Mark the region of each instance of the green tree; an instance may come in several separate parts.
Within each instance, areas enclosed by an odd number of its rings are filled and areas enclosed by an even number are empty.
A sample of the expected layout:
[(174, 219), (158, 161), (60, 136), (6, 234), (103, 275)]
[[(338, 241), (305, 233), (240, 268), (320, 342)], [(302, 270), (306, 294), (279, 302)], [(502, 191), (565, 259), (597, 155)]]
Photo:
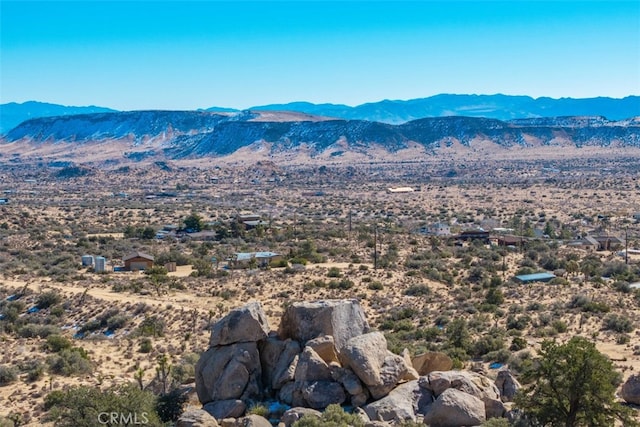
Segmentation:
[(204, 226), (203, 220), (201, 216), (194, 212), (187, 216), (184, 220), (185, 229), (188, 229), (193, 230), (197, 232), (203, 230)]
[(565, 344), (559, 344), (553, 341), (543, 341), (537, 366), (526, 372), (523, 378), (525, 382), (535, 381), (516, 396), (516, 404), (527, 416), (543, 426), (556, 426), (575, 427), (580, 426), (601, 427), (612, 426), (617, 418), (627, 426), (639, 426), (634, 420), (632, 411), (615, 401), (615, 391), (621, 380), (620, 374), (616, 372), (611, 361), (596, 349), (595, 344), (582, 337), (574, 337)]
[[(54, 422), (55, 427), (94, 427), (98, 425), (115, 426), (141, 424), (148, 426), (159, 426), (163, 425), (159, 419), (155, 409), (156, 399), (154, 395), (147, 391), (140, 390), (135, 384), (130, 383), (103, 390), (96, 387), (84, 386), (72, 387), (65, 391), (55, 390), (44, 398), (44, 406), (48, 413), (46, 419)], [(106, 418), (99, 419), (100, 414), (109, 414), (113, 413), (118, 414), (118, 419), (115, 423)]]

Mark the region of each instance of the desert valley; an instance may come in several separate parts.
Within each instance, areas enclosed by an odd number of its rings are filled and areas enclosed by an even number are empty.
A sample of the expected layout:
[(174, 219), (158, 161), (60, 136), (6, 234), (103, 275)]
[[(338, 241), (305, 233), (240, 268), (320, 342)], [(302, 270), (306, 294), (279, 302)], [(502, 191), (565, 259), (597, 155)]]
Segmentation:
[[(591, 117), (504, 120), (461, 117), (419, 119), (402, 124), (340, 119), (306, 113), (266, 111), (224, 113), (176, 112), (95, 113), (28, 120), (5, 134), (0, 144), (0, 408), (0, 426), (73, 425), (259, 425), (266, 420), (291, 426), (304, 411), (292, 415), (291, 408), (335, 411), (338, 403), (354, 416), (342, 424), (332, 424), (318, 412), (299, 420), (297, 425), (481, 425), (488, 426), (531, 425), (514, 390), (532, 388), (548, 341), (564, 344), (579, 336), (605, 356), (615, 374), (615, 403), (630, 419), (639, 417), (640, 371), (640, 125), (637, 118), (613, 120)], [(478, 411), (447, 406), (443, 396), (458, 393), (481, 403)], [(99, 413), (144, 414), (144, 419), (98, 420)], [(408, 408), (391, 399), (411, 388)], [(106, 398), (86, 408), (93, 391)], [(241, 349), (244, 356), (217, 357)], [(514, 391), (503, 387), (506, 374)]]

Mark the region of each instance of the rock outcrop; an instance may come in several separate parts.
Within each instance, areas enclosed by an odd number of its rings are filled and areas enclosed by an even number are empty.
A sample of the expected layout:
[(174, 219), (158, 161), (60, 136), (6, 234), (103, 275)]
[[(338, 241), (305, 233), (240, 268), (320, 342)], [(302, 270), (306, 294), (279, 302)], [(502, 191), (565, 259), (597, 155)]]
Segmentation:
[(453, 362), (451, 358), (445, 354), (440, 352), (426, 352), (428, 353), (423, 353), (412, 358), (412, 365), (421, 377), (435, 371), (446, 371), (451, 370), (453, 366)]
[(629, 377), (622, 387), (621, 392), (621, 397), (627, 402), (633, 404), (640, 405), (640, 374), (636, 374)]
[(501, 398), (503, 402), (508, 402), (512, 401), (518, 391), (522, 387), (518, 381), (509, 370), (504, 369), (499, 371), (496, 379), (495, 384), (499, 391)]
[(284, 406), (277, 415), (285, 427), (290, 426), (305, 414), (321, 415), (319, 411), (332, 404), (345, 404), (356, 408), (360, 416), (372, 426), (424, 419), (429, 425), (446, 427), (478, 425), (488, 418), (505, 416), (506, 411), (503, 401), (510, 401), (520, 385), (508, 371), (501, 371), (495, 383), (479, 373), (464, 371), (432, 370), (436, 367), (450, 367), (451, 359), (441, 353), (428, 353), (412, 358), (407, 349), (399, 356), (388, 350), (385, 336), (380, 332), (370, 332), (361, 307), (355, 299), (298, 303), (290, 304), (282, 318), (278, 333), (270, 331), (266, 316), (259, 303), (251, 303), (231, 311), (212, 327), (209, 350), (204, 352), (196, 365), (196, 392), (205, 412), (190, 411), (182, 419), (183, 425), (214, 425), (215, 419), (223, 426), (266, 426), (267, 419), (256, 416), (242, 417), (249, 406), (256, 402), (270, 400)]
[(332, 336), (335, 342), (335, 347), (340, 351), (349, 339), (368, 332), (369, 327), (362, 308), (357, 300), (331, 300), (327, 301), (307, 302), (294, 303), (288, 306), (282, 318), (278, 334), (282, 339), (291, 338), (306, 344), (308, 340), (328, 335)]
[(486, 421), (486, 416), (484, 403), (476, 397), (469, 394), (453, 388), (448, 388), (440, 394), (429, 410), (424, 419), (425, 423), (433, 427), (450, 427), (473, 426), (479, 425)]

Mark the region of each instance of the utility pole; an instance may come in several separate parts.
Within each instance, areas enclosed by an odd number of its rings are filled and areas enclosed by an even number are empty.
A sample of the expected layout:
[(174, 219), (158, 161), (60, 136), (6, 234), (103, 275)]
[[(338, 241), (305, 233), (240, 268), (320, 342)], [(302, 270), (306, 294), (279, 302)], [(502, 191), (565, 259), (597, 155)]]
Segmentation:
[(378, 228), (376, 223), (374, 230), (374, 269), (377, 270), (378, 262), (378, 254), (377, 245), (378, 247), (377, 238), (377, 232)]
[(625, 264), (629, 265), (628, 264), (628, 225), (625, 229)]

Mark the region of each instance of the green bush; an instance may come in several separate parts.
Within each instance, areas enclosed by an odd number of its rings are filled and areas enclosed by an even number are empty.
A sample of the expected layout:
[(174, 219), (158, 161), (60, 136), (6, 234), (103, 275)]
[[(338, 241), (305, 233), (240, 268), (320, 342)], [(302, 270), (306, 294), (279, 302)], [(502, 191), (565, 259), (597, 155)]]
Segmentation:
[(345, 413), (341, 407), (335, 403), (327, 407), (320, 417), (309, 415), (304, 416), (293, 424), (294, 427), (364, 427), (364, 423), (362, 419), (356, 415)]
[[(164, 320), (156, 316), (149, 316), (144, 319), (140, 324), (137, 330), (138, 334), (144, 336), (160, 337), (164, 335), (164, 331), (166, 324)], [(221, 295), (223, 299), (227, 299), (224, 294), (225, 290)]]
[(377, 291), (379, 290), (383, 290), (384, 288), (383, 284), (379, 281), (375, 281), (370, 283), (369, 282), (368, 289)]
[(620, 333), (629, 333), (633, 331), (634, 327), (632, 321), (627, 317), (623, 315), (612, 314), (607, 316), (604, 320), (604, 329), (614, 331)]
[(58, 353), (47, 358), (47, 362), (50, 372), (56, 374), (66, 376), (81, 375), (91, 373), (93, 370), (93, 366), (89, 359), (85, 350), (78, 347), (74, 347), (69, 349), (65, 349)]
[[(118, 385), (105, 390), (96, 387), (84, 386), (75, 386), (64, 391), (58, 390), (53, 391), (44, 398), (44, 409), (48, 412), (45, 421), (55, 421), (55, 427), (94, 427), (98, 425), (97, 421), (100, 413), (116, 413), (126, 415), (138, 414), (138, 422), (146, 421), (144, 425), (150, 427), (159, 427), (164, 425), (160, 420), (156, 412), (156, 399), (151, 392), (141, 390), (134, 384)], [(130, 425), (135, 421), (131, 420), (126, 425)], [(146, 419), (142, 418), (143, 413)]]
[(329, 277), (334, 278), (338, 278), (342, 277), (342, 274), (339, 268), (337, 267), (331, 267), (328, 272), (327, 275)]
[(429, 295), (431, 292), (430, 288), (425, 284), (416, 284), (412, 285), (404, 291), (405, 296), (406, 295), (413, 296), (420, 296)]
[(70, 340), (63, 336), (56, 334), (52, 334), (54, 335), (49, 335), (46, 339), (46, 348), (50, 351), (57, 353), (65, 349), (71, 348), (73, 344)]
[(151, 352), (153, 347), (151, 339), (147, 338), (143, 338), (140, 342), (139, 352), (144, 353), (149, 353)]
[(17, 370), (14, 366), (4, 365), (0, 365), (0, 386), (4, 386), (9, 384), (17, 380), (17, 374), (18, 374)]
[(50, 307), (61, 302), (62, 298), (58, 292), (54, 291), (47, 291), (37, 296), (36, 302), (36, 306), (40, 309), (45, 309)]

